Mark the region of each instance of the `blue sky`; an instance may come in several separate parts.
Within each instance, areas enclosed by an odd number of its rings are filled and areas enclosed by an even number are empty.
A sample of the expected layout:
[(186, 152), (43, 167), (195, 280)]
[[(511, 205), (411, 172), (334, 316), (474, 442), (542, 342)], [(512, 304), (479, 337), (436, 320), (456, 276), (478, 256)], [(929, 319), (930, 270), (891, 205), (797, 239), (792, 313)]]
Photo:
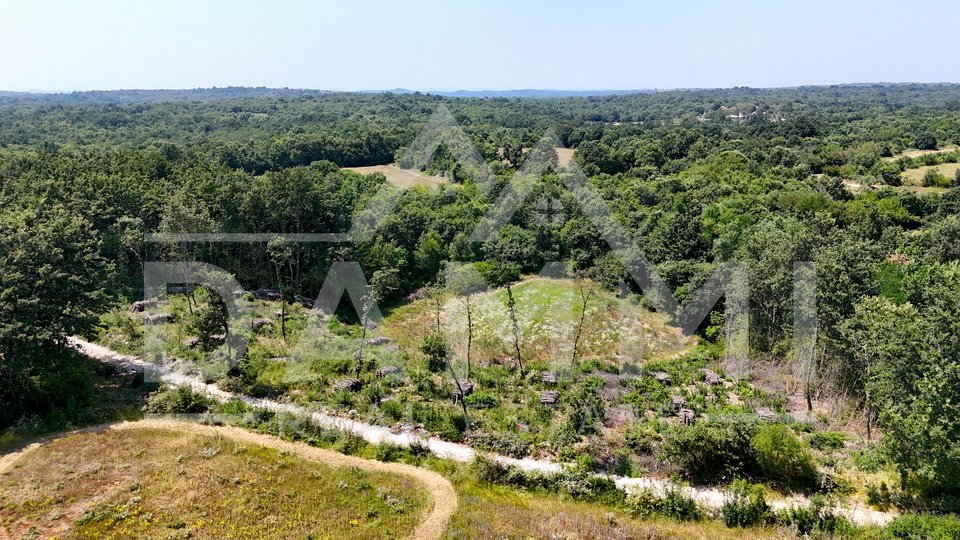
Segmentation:
[(347, 2), (179, 0), (91, 0), (85, 1), (5, 0), (0, 8), (0, 90), (78, 90), (132, 88), (186, 88), (220, 86), (264, 86), (346, 90), (404, 88), (425, 90), (550, 88), (555, 89), (626, 89), (751, 86), (759, 87), (858, 82), (960, 82), (956, 24), (960, 17), (960, 3), (955, 0), (901, 2), (856, 0), (734, 1), (661, 0), (654, 2), (488, 0), (483, 2), (385, 1), (352, 0)]

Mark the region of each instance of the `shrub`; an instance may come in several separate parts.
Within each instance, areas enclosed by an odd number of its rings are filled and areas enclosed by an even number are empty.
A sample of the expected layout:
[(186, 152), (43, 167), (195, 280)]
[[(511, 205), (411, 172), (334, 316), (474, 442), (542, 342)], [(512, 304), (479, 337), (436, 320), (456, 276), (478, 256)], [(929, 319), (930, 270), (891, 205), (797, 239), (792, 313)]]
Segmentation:
[(693, 481), (702, 482), (715, 482), (749, 474), (756, 467), (751, 446), (751, 438), (756, 429), (756, 423), (736, 423), (726, 424), (701, 422), (689, 427), (675, 427), (665, 433), (663, 446), (660, 453), (661, 458), (679, 468), (686, 477)]
[(144, 412), (156, 414), (196, 414), (206, 412), (215, 404), (213, 400), (195, 393), (186, 386), (173, 389), (166, 389), (155, 392), (149, 396), (143, 408)]
[(752, 439), (751, 444), (758, 468), (763, 477), (769, 480), (789, 487), (800, 488), (809, 488), (814, 484), (816, 477), (816, 471), (810, 452), (797, 437), (784, 425), (763, 425)]
[(644, 489), (632, 494), (625, 499), (625, 505), (634, 517), (645, 518), (658, 514), (682, 521), (690, 521), (699, 520), (704, 517), (704, 513), (693, 499), (686, 496), (678, 489), (673, 488), (666, 491), (663, 497), (658, 496), (652, 489)]
[(841, 432), (816, 432), (810, 438), (810, 444), (812, 447), (822, 451), (833, 451), (842, 448), (847, 436)]
[(694, 500), (686, 496), (678, 489), (669, 489), (664, 495), (660, 504), (660, 513), (665, 516), (682, 521), (694, 521), (702, 519), (704, 515), (700, 508)]
[(470, 471), (479, 483), (484, 484), (503, 484), (508, 472), (508, 466), (488, 458), (478, 453), (470, 466)]
[(496, 407), (499, 403), (499, 399), (494, 395), (490, 393), (482, 391), (476, 391), (465, 398), (466, 403), (472, 407), (480, 409)]
[(599, 476), (586, 469), (573, 468), (564, 470), (555, 477), (556, 487), (576, 500), (613, 505), (621, 504), (625, 499), (625, 493), (617, 487), (613, 479), (603, 476)]
[(441, 334), (432, 334), (425, 337), (420, 347), (420, 351), (427, 356), (428, 361), (427, 366), (429, 371), (435, 373), (442, 372), (446, 366), (446, 358), (449, 353), (448, 344)]
[(879, 447), (871, 447), (864, 450), (854, 452), (851, 456), (857, 468), (866, 473), (873, 473), (879, 471), (881, 467), (885, 464), (885, 457)]
[(948, 186), (952, 183), (946, 178), (936, 169), (928, 169), (924, 174), (922, 181), (925, 187), (944, 187)]
[(881, 510), (886, 511), (892, 504), (894, 496), (892, 492), (889, 488), (886, 482), (880, 482), (880, 484), (868, 484), (866, 488), (867, 500), (868, 504), (878, 508)]
[(782, 512), (777, 515), (777, 521), (781, 524), (792, 528), (798, 536), (806, 538), (815, 535), (833, 537), (834, 535), (842, 537), (850, 536), (856, 528), (844, 518), (835, 514), (833, 510), (833, 504), (830, 498), (818, 494), (811, 496), (809, 507), (793, 507)]
[(883, 533), (885, 538), (902, 539), (949, 540), (960, 538), (960, 520), (955, 516), (936, 516), (928, 514), (909, 514), (897, 518), (887, 526)]
[(650, 426), (646, 424), (632, 426), (627, 432), (625, 436), (625, 441), (629, 448), (638, 454), (650, 454), (654, 448), (654, 442), (660, 438), (659, 434)]
[(936, 150), (938, 147), (938, 138), (932, 133), (920, 133), (913, 141), (915, 147), (921, 150)]
[(630, 495), (626, 500), (627, 508), (634, 517), (643, 518), (648, 518), (655, 514), (660, 512), (661, 500), (659, 496), (651, 489), (644, 489)]
[(752, 485), (739, 478), (731, 484), (730, 490), (722, 507), (722, 516), (726, 527), (745, 527), (757, 525), (766, 521), (770, 514), (770, 510), (765, 500), (763, 489), (760, 485)]
[(380, 409), (384, 416), (394, 421), (399, 421), (405, 415), (405, 409), (403, 404), (396, 400), (391, 399), (391, 400), (382, 401), (380, 404)]
[(470, 435), (470, 441), (473, 446), (511, 457), (518, 458), (526, 457), (529, 453), (529, 444), (518, 435), (511, 432), (503, 433), (475, 433)]

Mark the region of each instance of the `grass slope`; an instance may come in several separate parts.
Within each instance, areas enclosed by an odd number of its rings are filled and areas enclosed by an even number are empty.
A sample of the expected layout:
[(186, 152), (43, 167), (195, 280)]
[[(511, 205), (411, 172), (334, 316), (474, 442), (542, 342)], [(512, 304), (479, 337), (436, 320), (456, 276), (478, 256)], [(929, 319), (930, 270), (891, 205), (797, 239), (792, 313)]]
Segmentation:
[[(619, 299), (611, 292), (598, 290), (588, 304), (583, 333), (579, 347), (582, 359), (612, 362), (617, 354), (639, 361), (648, 361), (676, 355), (691, 348), (695, 343), (669, 325), (662, 316), (648, 311), (635, 302)], [(580, 316), (580, 294), (573, 279), (538, 278), (527, 279), (513, 287), (520, 330), (522, 351), (525, 361), (550, 365), (554, 367), (570, 366), (576, 326)], [(496, 289), (475, 295), (473, 313), (474, 320), (473, 355), (482, 361), (512, 354), (513, 340), (507, 305), (507, 295), (504, 289)], [(414, 351), (425, 336), (435, 328), (435, 313), (430, 300), (418, 300), (399, 307), (388, 315), (385, 330), (400, 346)], [(457, 299), (446, 299), (440, 319), (456, 354), (462, 357), (466, 353), (467, 319), (464, 304)]]
[(0, 477), (0, 523), (11, 537), (137, 538), (144, 537), (175, 538), (396, 538), (410, 533), (425, 513), (429, 498), (422, 486), (410, 477), (343, 467), (331, 467), (273, 449), (243, 444), (224, 437), (139, 428), (128, 430), (78, 434), (59, 439), (24, 456)]

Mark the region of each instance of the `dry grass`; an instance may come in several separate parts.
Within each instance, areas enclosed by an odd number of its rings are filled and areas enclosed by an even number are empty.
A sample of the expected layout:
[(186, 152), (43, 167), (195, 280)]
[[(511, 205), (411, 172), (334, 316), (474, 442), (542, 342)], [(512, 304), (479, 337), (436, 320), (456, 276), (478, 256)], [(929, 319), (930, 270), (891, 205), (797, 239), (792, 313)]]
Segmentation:
[(558, 156), (559, 162), (560, 167), (569, 167), (574, 161), (574, 149), (568, 148), (557, 147), (555, 149)]
[(728, 529), (718, 522), (710, 521), (683, 523), (663, 518), (644, 520), (633, 518), (624, 512), (600, 506), (532, 494), (497, 486), (486, 487), (461, 485), (458, 488), (460, 505), (444, 537), (450, 539), (521, 539), (532, 538), (578, 540), (625, 539), (655, 540), (666, 539), (706, 539), (717, 540), (794, 538), (788, 531), (773, 529)]
[(886, 161), (895, 161), (901, 158), (917, 158), (926, 155), (952, 152), (957, 150), (958, 146), (949, 146), (934, 150), (920, 150), (916, 149), (904, 151), (897, 155), (891, 157), (883, 158)]
[(447, 182), (441, 177), (428, 175), (421, 172), (410, 169), (402, 169), (394, 165), (377, 165), (375, 166), (353, 167), (347, 167), (346, 169), (366, 175), (378, 172), (384, 174), (388, 182), (400, 188), (407, 188), (417, 186), (436, 187)]
[(140, 428), (77, 434), (58, 439), (22, 457), (0, 477), (0, 531), (0, 537), (15, 537), (134, 538), (289, 538), (309, 535), (334, 538), (393, 538), (407, 534), (422, 520), (429, 498), (422, 485), (406, 476), (341, 467), (330, 467), (278, 450), (243, 444), (223, 436)]
[(922, 186), (924, 176), (928, 170), (937, 170), (940, 174), (949, 179), (953, 179), (957, 171), (960, 170), (960, 163), (945, 163), (940, 165), (919, 167), (914, 169), (908, 169), (903, 172), (902, 177), (906, 186)]

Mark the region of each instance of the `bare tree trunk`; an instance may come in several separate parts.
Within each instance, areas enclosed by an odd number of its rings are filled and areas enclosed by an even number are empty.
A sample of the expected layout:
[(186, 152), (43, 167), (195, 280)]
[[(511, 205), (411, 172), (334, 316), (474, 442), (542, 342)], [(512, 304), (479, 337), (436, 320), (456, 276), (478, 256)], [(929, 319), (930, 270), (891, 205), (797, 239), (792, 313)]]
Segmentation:
[(356, 358), (355, 374), (358, 378), (362, 370), (364, 353), (364, 345), (366, 341), (367, 327), (366, 329), (367, 322), (367, 318), (365, 314), (361, 321), (361, 338)]
[(462, 386), (448, 358), (447, 365), (449, 370), (457, 388), (460, 396), (459, 400), (464, 414), (466, 427), (464, 431), (468, 432), (470, 428), (470, 423), (467, 405), (466, 406), (465, 400), (466, 396)]
[(510, 284), (506, 284), (506, 289), (508, 297), (508, 308), (511, 321), (514, 340), (515, 358), (519, 367), (521, 378), (523, 375), (524, 369), (521, 355), (520, 342), (520, 332), (516, 315), (515, 306), (515, 300), (512, 292), (512, 288)]
[(466, 362), (467, 369), (466, 376), (468, 382), (471, 375), (471, 355), (473, 332), (472, 307), (469, 297), (465, 301), (466, 312), (467, 316), (467, 339)]
[(576, 367), (579, 355), (579, 344), (582, 334), (588, 302), (592, 292), (592, 285), (589, 289), (582, 281), (577, 283), (581, 298), (581, 312), (576, 331), (573, 347), (571, 367)]

